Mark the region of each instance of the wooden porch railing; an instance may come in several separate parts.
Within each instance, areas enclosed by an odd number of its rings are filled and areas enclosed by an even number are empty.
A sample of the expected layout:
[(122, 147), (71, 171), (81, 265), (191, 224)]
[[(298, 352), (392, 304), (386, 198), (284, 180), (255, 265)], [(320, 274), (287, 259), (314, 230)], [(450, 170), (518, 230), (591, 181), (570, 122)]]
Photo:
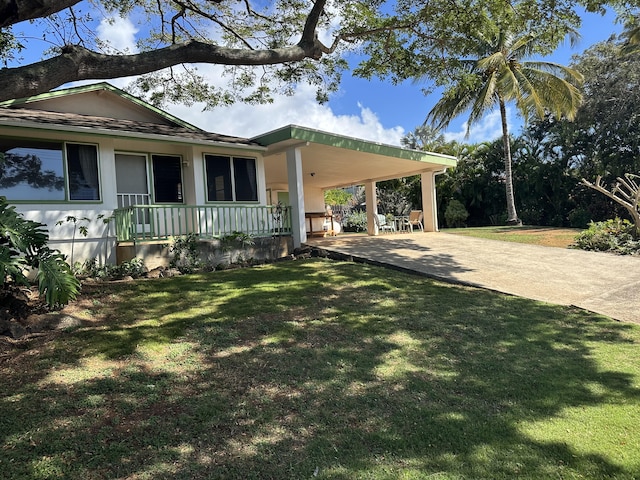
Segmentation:
[(196, 234), (201, 238), (217, 238), (237, 232), (258, 236), (291, 235), (291, 214), (289, 206), (234, 206), (132, 205), (125, 208), (120, 208), (114, 211), (117, 242), (140, 242), (159, 241), (192, 233)]

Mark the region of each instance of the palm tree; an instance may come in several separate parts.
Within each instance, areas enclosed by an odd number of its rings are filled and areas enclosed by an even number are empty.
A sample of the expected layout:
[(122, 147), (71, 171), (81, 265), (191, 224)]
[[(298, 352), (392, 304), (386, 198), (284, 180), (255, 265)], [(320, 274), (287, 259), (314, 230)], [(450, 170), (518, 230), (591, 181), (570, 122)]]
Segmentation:
[(455, 118), (466, 111), (470, 112), (467, 124), (467, 137), (471, 125), (479, 121), (484, 115), (497, 106), (501, 115), (504, 152), (505, 178), (508, 224), (521, 224), (516, 211), (512, 177), (510, 144), (506, 108), (508, 102), (514, 102), (525, 120), (534, 115), (542, 118), (547, 113), (572, 120), (583, 98), (578, 88), (582, 81), (582, 75), (575, 70), (555, 63), (540, 61), (525, 61), (540, 51), (540, 47), (547, 47), (546, 39), (531, 32), (515, 32), (514, 23), (506, 22), (496, 23), (487, 17), (483, 30), (471, 34), (469, 39), (473, 41), (473, 58), (458, 59), (457, 77), (429, 113), (425, 122), (430, 122), (438, 128), (444, 128)]

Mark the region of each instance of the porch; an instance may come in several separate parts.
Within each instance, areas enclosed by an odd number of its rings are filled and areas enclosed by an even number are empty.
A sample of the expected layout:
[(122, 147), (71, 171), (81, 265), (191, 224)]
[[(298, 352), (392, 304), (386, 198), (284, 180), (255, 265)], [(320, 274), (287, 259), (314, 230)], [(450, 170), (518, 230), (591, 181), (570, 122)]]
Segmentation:
[(173, 238), (195, 233), (201, 240), (219, 239), (237, 232), (256, 237), (291, 236), (291, 214), (290, 207), (281, 205), (271, 206), (229, 206), (207, 205), (203, 206), (189, 205), (131, 205), (114, 211), (116, 237), (118, 244), (159, 243), (166, 242)]

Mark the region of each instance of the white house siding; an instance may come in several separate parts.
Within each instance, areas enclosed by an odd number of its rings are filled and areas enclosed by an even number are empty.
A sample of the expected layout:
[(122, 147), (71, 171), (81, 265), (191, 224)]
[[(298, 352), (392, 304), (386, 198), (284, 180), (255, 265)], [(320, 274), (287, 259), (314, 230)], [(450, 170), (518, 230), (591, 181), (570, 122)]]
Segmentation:
[[(94, 203), (69, 202), (59, 203), (16, 203), (16, 210), (24, 214), (25, 218), (43, 223), (47, 226), (50, 237), (50, 245), (66, 255), (75, 262), (96, 258), (101, 263), (116, 263), (115, 245), (116, 241), (114, 223), (106, 225), (97, 216), (110, 217), (118, 206), (117, 200), (115, 155), (120, 152), (137, 153), (149, 156), (155, 154), (176, 155), (182, 157), (182, 169), (184, 205), (206, 205), (206, 191), (203, 153), (256, 158), (258, 193), (258, 205), (267, 205), (267, 198), (263, 159), (258, 152), (214, 146), (208, 147), (143, 140), (127, 139), (73, 133), (40, 131), (29, 132), (0, 128), (0, 135), (40, 140), (52, 140), (76, 143), (97, 144), (101, 195), (101, 201)], [(80, 219), (88, 217), (89, 221), (79, 220), (76, 226), (75, 240), (72, 240), (74, 223), (64, 221), (69, 215)], [(88, 233), (84, 238), (77, 228), (81, 225), (87, 227)], [(62, 220), (63, 225), (55, 225)]]

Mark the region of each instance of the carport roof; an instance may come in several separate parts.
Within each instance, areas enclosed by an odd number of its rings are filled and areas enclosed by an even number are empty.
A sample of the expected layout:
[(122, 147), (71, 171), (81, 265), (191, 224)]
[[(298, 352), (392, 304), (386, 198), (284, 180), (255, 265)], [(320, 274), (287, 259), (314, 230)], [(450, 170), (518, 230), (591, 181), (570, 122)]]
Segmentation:
[(456, 158), (451, 156), (403, 148), (330, 133), (294, 125), (291, 125), (254, 137), (252, 141), (267, 147), (264, 153), (266, 178), (268, 185), (287, 184), (286, 157), (286, 150), (292, 147), (301, 147), (303, 172), (305, 185), (325, 189), (362, 184), (369, 181), (379, 181), (439, 170), (456, 165)]

